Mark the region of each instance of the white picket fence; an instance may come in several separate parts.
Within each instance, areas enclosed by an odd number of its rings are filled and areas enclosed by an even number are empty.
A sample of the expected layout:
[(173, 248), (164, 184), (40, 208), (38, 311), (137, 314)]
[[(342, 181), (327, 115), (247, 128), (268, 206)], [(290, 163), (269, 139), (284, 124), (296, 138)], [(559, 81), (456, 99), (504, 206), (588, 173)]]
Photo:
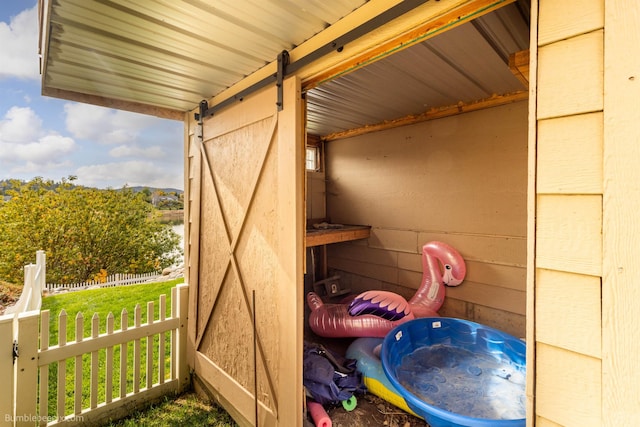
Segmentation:
[(72, 291), (98, 287), (102, 288), (144, 283), (147, 282), (151, 282), (155, 279), (162, 276), (162, 273), (158, 272), (149, 272), (151, 273), (133, 274), (129, 274), (117, 273), (106, 277), (104, 281), (88, 281), (66, 284), (59, 284), (47, 283), (45, 287), (50, 292), (62, 289)]
[[(120, 418), (166, 394), (181, 392), (187, 388), (190, 380), (186, 362), (188, 286), (183, 284), (172, 288), (170, 316), (166, 318), (166, 296), (160, 296), (157, 321), (155, 302), (148, 302), (146, 323), (142, 323), (140, 304), (135, 307), (132, 320), (125, 309), (120, 314), (120, 329), (114, 331), (114, 316), (110, 313), (107, 317), (104, 332), (100, 333), (100, 320), (96, 313), (91, 319), (91, 335), (85, 338), (83, 330), (85, 317), (79, 312), (75, 319), (75, 340), (67, 343), (67, 314), (63, 309), (58, 317), (58, 343), (50, 343), (50, 314), (48, 310), (40, 312), (41, 287), (38, 293), (37, 285), (13, 313), (0, 316), (0, 376), (5, 385), (0, 388), (0, 427), (75, 425), (98, 425), (110, 419)], [(49, 392), (49, 372), (52, 368), (58, 371), (54, 394)], [(74, 370), (72, 386), (66, 383), (67, 361), (73, 361)], [(34, 270), (29, 277), (37, 278), (40, 271), (43, 277), (40, 284), (44, 284), (44, 265), (41, 270)], [(87, 382), (90, 395), (83, 400), (83, 386)], [(133, 347), (132, 361), (128, 360), (128, 347)], [(49, 413), (50, 399), (55, 410)], [(98, 363), (103, 353), (104, 366)], [(83, 373), (88, 373), (88, 380), (83, 379)], [(114, 389), (114, 379), (119, 385)], [(165, 371), (165, 363), (170, 366)], [(73, 398), (73, 404), (67, 404)]]

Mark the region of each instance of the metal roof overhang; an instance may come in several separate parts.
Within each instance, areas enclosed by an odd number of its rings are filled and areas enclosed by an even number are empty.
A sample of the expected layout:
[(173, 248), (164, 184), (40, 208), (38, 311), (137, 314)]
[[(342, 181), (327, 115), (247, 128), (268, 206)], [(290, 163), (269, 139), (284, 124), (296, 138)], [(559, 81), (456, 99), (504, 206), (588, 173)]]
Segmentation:
[(125, 0), (40, 0), (40, 45), (43, 95), (51, 96), (183, 121), (185, 113), (195, 111), (202, 99), (209, 100), (210, 108), (220, 108), (254, 86), (275, 80), (278, 54), (286, 50), (290, 56), (289, 74), (294, 72), (301, 76), (308, 98), (308, 131), (320, 135), (333, 134), (399, 117), (418, 114), (433, 108), (470, 102), (524, 90), (524, 86), (510, 72), (505, 59), (514, 52), (528, 47), (527, 2), (508, 0), (452, 0), (428, 1), (348, 0), (265, 2), (238, 0), (233, 2), (190, 0), (129, 1)]

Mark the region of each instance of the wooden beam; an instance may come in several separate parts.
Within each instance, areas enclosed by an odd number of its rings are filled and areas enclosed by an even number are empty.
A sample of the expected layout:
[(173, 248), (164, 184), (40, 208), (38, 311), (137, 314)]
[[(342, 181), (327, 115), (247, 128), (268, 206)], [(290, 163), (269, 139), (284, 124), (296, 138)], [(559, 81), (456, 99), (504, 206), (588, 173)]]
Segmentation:
[(325, 71), (303, 82), (303, 90), (306, 91), (318, 86), (323, 83), (353, 71), (401, 50), (422, 42), (439, 34), (505, 6), (516, 0), (475, 0), (428, 20), (417, 27), (396, 37), (390, 39), (359, 55), (354, 56), (349, 60)]
[(509, 58), (509, 67), (511, 71), (518, 80), (523, 84), (525, 88), (529, 87), (529, 49), (517, 52), (511, 54)]
[(327, 142), (339, 139), (348, 138), (374, 132), (419, 123), (425, 121), (437, 119), (455, 115), (508, 104), (528, 99), (528, 92), (524, 91), (519, 91), (512, 93), (492, 96), (492, 97), (468, 103), (460, 102), (455, 105), (433, 108), (425, 112), (418, 115), (410, 115), (400, 118), (362, 127), (334, 133), (326, 135), (322, 139)]
[(129, 101), (121, 100), (94, 95), (87, 94), (66, 90), (53, 88), (43, 85), (42, 95), (73, 101), (101, 106), (121, 110), (150, 115), (166, 119), (177, 120), (183, 121), (185, 112)]

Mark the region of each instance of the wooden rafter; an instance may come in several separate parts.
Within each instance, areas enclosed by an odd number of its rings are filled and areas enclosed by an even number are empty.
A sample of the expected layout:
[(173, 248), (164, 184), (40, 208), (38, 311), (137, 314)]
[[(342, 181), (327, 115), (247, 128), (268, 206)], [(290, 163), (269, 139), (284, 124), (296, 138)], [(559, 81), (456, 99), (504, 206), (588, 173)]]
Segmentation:
[(389, 129), (455, 115), (503, 105), (528, 99), (528, 92), (524, 91), (517, 92), (501, 95), (497, 95), (477, 101), (466, 103), (460, 102), (457, 104), (443, 107), (433, 108), (423, 113), (416, 115), (411, 115), (362, 127), (329, 134), (322, 137), (322, 140), (326, 142), (339, 139), (348, 138), (365, 134)]
[(394, 53), (424, 41), (442, 33), (514, 2), (516, 0), (473, 0), (411, 30), (389, 40), (368, 51), (354, 57), (336, 67), (329, 68), (324, 72), (303, 82), (303, 90), (307, 91), (324, 83), (351, 72)]
[(529, 87), (529, 64), (530, 60), (529, 55), (529, 49), (517, 52), (510, 55), (509, 60), (509, 68), (516, 78), (527, 88)]

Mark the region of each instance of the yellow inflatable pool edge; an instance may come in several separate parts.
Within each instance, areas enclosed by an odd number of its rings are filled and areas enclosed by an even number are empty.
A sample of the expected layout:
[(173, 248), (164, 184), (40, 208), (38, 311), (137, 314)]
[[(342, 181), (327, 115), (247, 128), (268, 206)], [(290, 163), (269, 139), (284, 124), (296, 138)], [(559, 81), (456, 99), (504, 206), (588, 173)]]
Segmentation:
[(393, 405), (417, 417), (423, 419), (421, 417), (411, 410), (406, 403), (403, 397), (398, 394), (394, 393), (383, 385), (381, 382), (374, 378), (370, 377), (363, 376), (365, 384), (369, 392), (379, 397)]

